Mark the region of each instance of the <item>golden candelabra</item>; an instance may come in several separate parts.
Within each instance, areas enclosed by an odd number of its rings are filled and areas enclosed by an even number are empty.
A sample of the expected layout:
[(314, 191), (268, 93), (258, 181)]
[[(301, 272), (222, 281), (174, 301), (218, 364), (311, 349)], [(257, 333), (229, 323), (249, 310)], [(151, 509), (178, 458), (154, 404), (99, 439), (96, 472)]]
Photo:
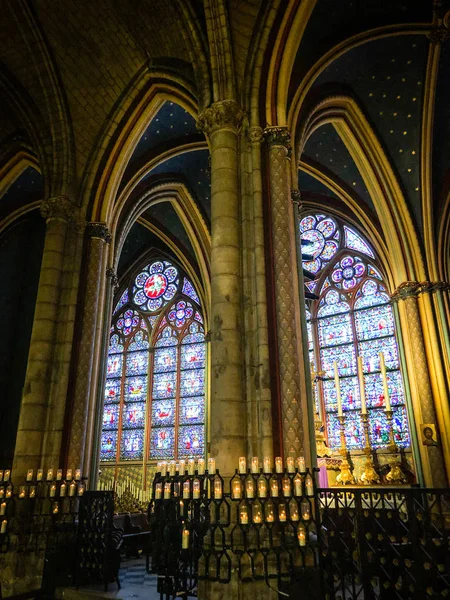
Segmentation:
[(378, 474), (375, 469), (372, 456), (372, 449), (370, 444), (369, 425), (369, 418), (367, 412), (362, 412), (361, 417), (363, 423), (365, 439), (365, 443), (364, 452), (366, 456), (364, 467), (363, 471), (360, 478), (360, 483), (365, 485), (369, 485), (373, 484), (380, 483), (380, 478)]
[(355, 485), (355, 480), (352, 473), (352, 470), (348, 461), (348, 452), (346, 447), (345, 430), (345, 416), (343, 415), (338, 416), (340, 427), (340, 436), (341, 450), (342, 460), (340, 466), (340, 471), (336, 478), (336, 483), (344, 485)]
[(386, 410), (385, 413), (388, 424), (389, 440), (389, 444), (388, 448), (392, 458), (389, 461), (390, 471), (386, 476), (386, 480), (394, 484), (400, 484), (407, 483), (408, 479), (404, 472), (402, 471), (399, 456), (399, 451), (394, 439), (393, 420), (393, 410)]

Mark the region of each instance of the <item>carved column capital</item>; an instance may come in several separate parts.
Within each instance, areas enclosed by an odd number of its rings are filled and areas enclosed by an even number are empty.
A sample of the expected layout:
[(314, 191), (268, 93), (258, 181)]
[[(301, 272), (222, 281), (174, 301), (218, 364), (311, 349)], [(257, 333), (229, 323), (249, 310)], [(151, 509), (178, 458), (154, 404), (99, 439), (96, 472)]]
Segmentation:
[(417, 298), (421, 291), (421, 284), (418, 282), (411, 281), (407, 281), (400, 284), (394, 291), (390, 296), (390, 297), (393, 302), (397, 302), (400, 300), (404, 300), (412, 297)]
[(55, 196), (42, 201), (40, 207), (41, 216), (47, 220), (45, 221), (55, 220), (74, 221), (76, 220), (77, 208), (76, 204), (71, 200), (64, 196)]
[(290, 148), (290, 133), (286, 127), (271, 126), (264, 129), (263, 135), (265, 140), (269, 147), (281, 146), (285, 148), (288, 152)]
[(112, 239), (111, 234), (106, 224), (101, 222), (90, 222), (86, 224), (86, 228), (87, 234), (90, 238), (102, 239), (105, 243), (110, 244)]
[(197, 128), (204, 132), (208, 136), (221, 129), (231, 129), (237, 133), (240, 130), (244, 116), (244, 112), (234, 100), (224, 100), (215, 103), (202, 111), (199, 115), (197, 122)]
[(115, 271), (112, 267), (108, 267), (106, 270), (106, 275), (109, 280), (110, 278), (110, 282), (113, 289), (114, 290), (118, 288), (118, 277)]
[(248, 128), (247, 133), (247, 138), (250, 143), (260, 143), (263, 139), (263, 131), (261, 127), (257, 126), (253, 127)]

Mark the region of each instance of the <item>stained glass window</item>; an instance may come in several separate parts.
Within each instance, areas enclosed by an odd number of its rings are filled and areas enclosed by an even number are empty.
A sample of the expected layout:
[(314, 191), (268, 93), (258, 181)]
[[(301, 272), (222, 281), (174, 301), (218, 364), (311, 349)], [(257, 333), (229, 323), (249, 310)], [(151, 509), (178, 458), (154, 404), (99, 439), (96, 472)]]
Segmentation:
[(386, 447), (389, 441), (379, 357), (379, 351), (384, 353), (390, 399), (394, 414), (393, 421), (394, 438), (399, 446), (409, 447), (410, 440), (404, 390), (392, 309), (381, 272), (372, 249), (359, 233), (339, 220), (323, 214), (312, 214), (304, 217), (300, 223), (300, 236), (310, 244), (303, 246), (303, 252), (313, 256), (303, 261), (304, 268), (317, 274), (315, 281), (309, 282), (310, 290), (320, 294), (318, 300), (308, 300), (306, 313), (311, 371), (322, 374), (320, 387), (316, 382), (313, 387), (316, 410), (324, 416), (329, 447), (336, 448), (340, 447), (339, 424), (337, 417), (337, 401), (334, 377), (334, 360), (338, 364), (343, 412), (346, 418), (345, 434), (348, 448), (355, 449), (364, 447), (364, 434), (360, 417), (361, 402), (357, 374), (357, 356), (362, 357), (365, 380), (365, 392), (370, 424), (369, 430), (371, 442), (374, 448)]
[(143, 268), (134, 276), (116, 304), (111, 327), (104, 397), (103, 422), (101, 440), (100, 460), (106, 462), (137, 461), (146, 464), (148, 460), (187, 458), (203, 456), (205, 451), (205, 381), (206, 347), (203, 318), (198, 294), (192, 284), (179, 268), (166, 260), (155, 260)]

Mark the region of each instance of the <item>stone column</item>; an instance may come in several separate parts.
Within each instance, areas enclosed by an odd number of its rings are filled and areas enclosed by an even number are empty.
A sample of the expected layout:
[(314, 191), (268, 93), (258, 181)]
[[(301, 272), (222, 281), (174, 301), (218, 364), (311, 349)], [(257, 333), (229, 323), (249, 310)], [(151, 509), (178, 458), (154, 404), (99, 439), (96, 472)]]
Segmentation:
[[(435, 424), (438, 429), (426, 354), (418, 304), (418, 295), (420, 291), (420, 284), (416, 282), (405, 282), (398, 287), (391, 297), (394, 302), (398, 302), (398, 306), (407, 365), (415, 423), (417, 429), (419, 449), (425, 483), (426, 487), (447, 487), (447, 480), (441, 442), (436, 446), (425, 446), (422, 442), (423, 438), (420, 425), (425, 424)], [(446, 432), (438, 432), (445, 436)]]
[(243, 113), (234, 101), (226, 100), (213, 104), (199, 115), (198, 125), (209, 138), (211, 157), (211, 229), (212, 241), (211, 266), (211, 382), (210, 455), (216, 458), (218, 467), (225, 474), (230, 473), (238, 463), (238, 457), (246, 454), (246, 407), (243, 389), (243, 362), (241, 321), (242, 315), (241, 304), (242, 298), (239, 181), (238, 139)]
[(67, 460), (67, 466), (71, 468), (82, 468), (85, 475), (89, 472), (91, 457), (96, 410), (98, 361), (96, 357), (100, 350), (96, 341), (101, 338), (101, 333), (103, 310), (101, 299), (103, 286), (104, 257), (106, 245), (110, 243), (111, 236), (107, 227), (104, 223), (93, 222), (86, 225), (87, 244), (87, 257), (84, 274), (85, 275), (83, 301), (81, 316), (81, 331), (78, 349), (75, 384), (70, 432), (70, 442)]
[(38, 291), (26, 373), (17, 435), (13, 468), (13, 475), (16, 480), (22, 479), (28, 468), (36, 469), (42, 466), (56, 467), (57, 465), (42, 465), (45, 461), (42, 455), (48, 417), (47, 412), (53, 388), (57, 387), (59, 375), (54, 368), (57, 326), (62, 284), (68, 229), (71, 221), (76, 213), (76, 207), (67, 197), (54, 197), (42, 202), (41, 213), (47, 223)]
[(297, 242), (293, 221), (293, 213), (288, 172), (288, 155), (290, 136), (286, 127), (270, 127), (265, 129), (264, 134), (268, 147), (268, 155), (270, 182), (270, 207), (274, 278), (274, 294), (276, 310), (276, 323), (278, 350), (278, 360), (281, 400), (281, 417), (284, 455), (297, 456), (304, 448), (304, 428), (307, 424), (307, 415), (303, 414), (301, 403), (302, 386), (300, 370), (303, 363), (300, 351), (300, 334), (298, 317), (299, 295), (295, 246)]

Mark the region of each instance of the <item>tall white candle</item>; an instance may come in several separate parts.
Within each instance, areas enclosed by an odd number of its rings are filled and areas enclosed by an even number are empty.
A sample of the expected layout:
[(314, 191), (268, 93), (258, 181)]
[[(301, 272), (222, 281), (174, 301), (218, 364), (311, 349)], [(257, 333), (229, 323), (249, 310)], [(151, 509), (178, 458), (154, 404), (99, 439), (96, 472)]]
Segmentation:
[(365, 395), (365, 390), (364, 379), (363, 368), (362, 357), (358, 356), (357, 362), (358, 370), (358, 377), (360, 393), (361, 403), (361, 414), (367, 414), (367, 409)]
[(7, 529), (7, 521), (8, 520), (4, 519), (1, 524), (0, 534), (5, 534)]
[(383, 390), (385, 402), (385, 411), (391, 411), (391, 407), (388, 387), (384, 355), (381, 351), (379, 354), (380, 363), (381, 377), (382, 375)]
[(251, 467), (251, 472), (255, 474), (258, 473), (259, 473), (259, 461), (258, 457), (254, 457), (252, 458)]
[(264, 459), (263, 463), (264, 465), (264, 473), (271, 473), (272, 468), (271, 465), (271, 457), (266, 456)]
[(333, 365), (334, 367), (334, 375), (335, 385), (337, 397), (337, 404), (338, 416), (342, 416), (343, 415), (342, 408), (342, 403), (340, 387), (339, 375), (337, 361), (334, 361)]

